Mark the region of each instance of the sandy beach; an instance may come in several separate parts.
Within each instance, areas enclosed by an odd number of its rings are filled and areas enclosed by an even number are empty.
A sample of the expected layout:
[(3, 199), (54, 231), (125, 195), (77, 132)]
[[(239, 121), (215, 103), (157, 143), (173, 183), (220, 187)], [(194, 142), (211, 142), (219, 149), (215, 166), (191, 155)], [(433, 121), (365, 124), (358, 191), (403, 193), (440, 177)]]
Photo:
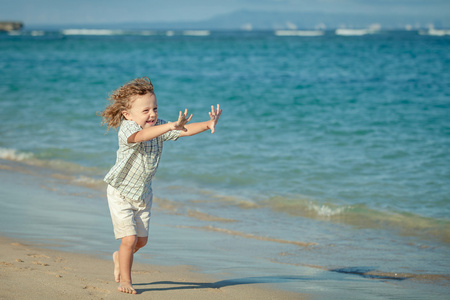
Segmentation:
[[(0, 294), (0, 299), (122, 299), (126, 297), (134, 297), (116, 291), (117, 283), (114, 282), (112, 270), (112, 261), (90, 256), (36, 247), (29, 243), (19, 241), (4, 237), (0, 237), (0, 276), (2, 283)], [(138, 294), (134, 296), (140, 299), (280, 299), (307, 299), (306, 295), (271, 289), (264, 284), (253, 282), (218, 280), (213, 277), (193, 272), (191, 267), (185, 266), (157, 266), (137, 263), (133, 268), (132, 274)]]

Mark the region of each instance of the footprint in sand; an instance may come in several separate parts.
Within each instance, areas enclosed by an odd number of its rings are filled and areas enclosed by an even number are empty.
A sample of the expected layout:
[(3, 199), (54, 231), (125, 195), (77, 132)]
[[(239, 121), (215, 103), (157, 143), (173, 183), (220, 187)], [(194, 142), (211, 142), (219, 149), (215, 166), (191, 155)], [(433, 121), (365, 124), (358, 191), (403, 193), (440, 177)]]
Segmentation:
[(26, 254), (29, 256), (35, 258), (50, 258), (49, 256), (41, 254)]
[(13, 267), (15, 266), (11, 263), (6, 262), (2, 261), (0, 261), (0, 265), (2, 266)]
[(105, 289), (100, 288), (93, 286), (89, 285), (85, 285), (87, 286), (83, 287), (83, 289), (89, 290), (100, 291), (98, 292), (108, 293), (106, 294), (110, 293), (110, 291)]
[(66, 260), (60, 257), (58, 257), (54, 259), (54, 262), (59, 263), (65, 262)]
[(32, 263), (36, 265), (49, 266), (49, 264), (40, 262), (41, 261), (33, 261)]

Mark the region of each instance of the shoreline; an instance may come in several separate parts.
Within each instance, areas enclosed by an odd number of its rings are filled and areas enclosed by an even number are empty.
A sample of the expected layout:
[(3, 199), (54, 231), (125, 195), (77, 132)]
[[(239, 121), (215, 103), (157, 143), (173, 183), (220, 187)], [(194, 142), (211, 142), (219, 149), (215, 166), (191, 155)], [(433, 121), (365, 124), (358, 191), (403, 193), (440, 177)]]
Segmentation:
[[(450, 287), (448, 265), (441, 263), (419, 272), (414, 270), (428, 261), (447, 261), (448, 248), (441, 246), (433, 247), (423, 244), (395, 244), (391, 235), (378, 237), (381, 244), (377, 248), (360, 236), (363, 232), (352, 231), (354, 240), (361, 241), (357, 248), (352, 243), (339, 252), (350, 241), (344, 234), (332, 244), (323, 235), (331, 230), (327, 224), (314, 223), (314, 226), (301, 226), (318, 238), (309, 240), (304, 234), (295, 239), (280, 239), (278, 235), (250, 233), (241, 223), (233, 227), (226, 215), (212, 215), (170, 208), (176, 203), (166, 200), (156, 201), (152, 218), (149, 245), (137, 253), (132, 273), (136, 291), (147, 296), (157, 292), (158, 299), (301, 299), (309, 298), (379, 299), (380, 295), (402, 298), (426, 298), (445, 299)], [(116, 299), (124, 294), (115, 291), (118, 285), (114, 281), (111, 255), (120, 243), (113, 238), (111, 222), (102, 190), (75, 185), (66, 182), (64, 173), (55, 170), (0, 160), (0, 221), (0, 262), (2, 269), (0, 276), (7, 286), (0, 294), (1, 299), (23, 299), (25, 292), (37, 299), (46, 299), (55, 294), (65, 298)], [(415, 249), (423, 262), (410, 261), (406, 264), (393, 265), (399, 253)], [(336, 228), (336, 233), (341, 234), (345, 228)], [(318, 243), (299, 243), (301, 241)]]
[[(0, 292), (0, 299), (46, 299), (53, 298), (76, 299), (120, 299), (133, 296), (116, 291), (118, 284), (114, 281), (112, 255), (119, 243), (113, 238), (111, 220), (105, 203), (98, 199), (97, 191), (64, 183), (59, 173), (48, 169), (2, 160), (0, 164), (0, 174), (2, 185), (0, 192), (1, 219), (0, 242), (0, 277), (4, 286)], [(167, 249), (167, 244), (159, 242), (139, 251), (135, 257), (132, 272), (134, 286), (138, 293), (135, 297), (168, 299), (307, 299), (302, 293), (287, 290), (276, 286), (276, 282), (267, 277), (256, 277), (246, 274), (231, 274), (220, 269), (214, 274), (202, 272), (202, 267), (196, 263), (185, 259), (186, 250), (173, 248)], [(184, 233), (177, 233), (179, 229), (153, 221), (151, 234), (154, 240), (162, 241), (164, 237), (180, 238)], [(167, 251), (170, 255), (160, 256)]]
[(3, 285), (0, 293), (1, 299), (45, 299), (63, 297), (67, 299), (122, 299), (122, 297), (146, 297), (151, 296), (160, 299), (301, 299), (308, 299), (307, 295), (273, 289), (270, 285), (251, 278), (221, 280), (205, 274), (196, 273), (191, 266), (160, 266), (134, 262), (132, 274), (135, 288), (139, 294), (133, 296), (116, 291), (118, 284), (114, 281), (112, 261), (89, 255), (62, 251), (39, 247), (29, 242), (0, 236), (0, 275)]

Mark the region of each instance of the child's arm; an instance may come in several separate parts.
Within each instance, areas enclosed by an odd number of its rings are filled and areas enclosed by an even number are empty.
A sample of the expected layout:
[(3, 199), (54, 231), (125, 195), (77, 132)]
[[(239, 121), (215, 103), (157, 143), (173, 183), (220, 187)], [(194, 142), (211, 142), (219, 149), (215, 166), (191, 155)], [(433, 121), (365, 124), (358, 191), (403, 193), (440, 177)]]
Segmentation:
[(211, 134), (215, 132), (215, 127), (217, 123), (222, 112), (222, 108), (221, 110), (219, 103), (217, 106), (217, 110), (214, 109), (214, 106), (211, 106), (211, 112), (209, 112), (210, 120), (208, 121), (188, 124), (185, 126), (185, 130), (180, 133), (180, 137), (189, 136), (191, 136), (205, 131), (209, 129), (211, 130)]
[(180, 130), (183, 132), (188, 130), (185, 128), (185, 124), (189, 122), (192, 118), (192, 113), (187, 119), (187, 112), (188, 114), (187, 108), (183, 114), (180, 110), (178, 121), (150, 127), (145, 128), (135, 133), (128, 137), (127, 142), (130, 143), (136, 143), (146, 141), (148, 141), (166, 133), (173, 130)]

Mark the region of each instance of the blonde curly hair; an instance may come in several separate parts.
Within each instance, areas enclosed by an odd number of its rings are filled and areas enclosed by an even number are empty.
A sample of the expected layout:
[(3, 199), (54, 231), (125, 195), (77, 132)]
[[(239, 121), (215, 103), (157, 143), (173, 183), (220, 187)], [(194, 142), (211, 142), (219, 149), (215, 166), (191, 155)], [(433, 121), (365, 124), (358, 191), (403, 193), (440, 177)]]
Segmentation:
[(127, 83), (114, 91), (109, 97), (110, 105), (106, 107), (104, 111), (98, 114), (102, 117), (102, 125), (108, 125), (108, 131), (111, 127), (116, 128), (120, 126), (122, 120), (124, 119), (123, 112), (130, 109), (134, 100), (135, 100), (134, 96), (140, 95), (144, 95), (148, 93), (154, 93), (153, 85), (148, 77), (143, 77), (141, 78), (137, 78)]

